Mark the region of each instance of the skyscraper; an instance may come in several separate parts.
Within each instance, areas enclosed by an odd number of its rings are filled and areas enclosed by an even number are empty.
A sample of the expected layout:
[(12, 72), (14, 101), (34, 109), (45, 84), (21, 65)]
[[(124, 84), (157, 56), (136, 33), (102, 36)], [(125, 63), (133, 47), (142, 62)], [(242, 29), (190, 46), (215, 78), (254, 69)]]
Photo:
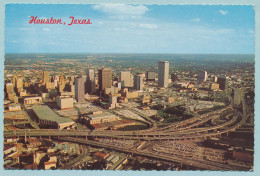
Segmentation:
[(85, 101), (85, 94), (84, 83), (84, 79), (82, 78), (76, 78), (75, 81), (75, 98), (77, 101), (77, 102), (81, 103)]
[(93, 69), (88, 69), (86, 75), (87, 73), (87, 79), (92, 80), (92, 81), (95, 80), (95, 73)]
[(168, 86), (169, 72), (169, 62), (167, 61), (161, 61), (159, 62), (158, 63), (158, 86), (161, 87), (166, 87)]
[(19, 75), (16, 79), (16, 88), (17, 92), (21, 92), (23, 89), (23, 79), (21, 75)]
[(243, 88), (233, 88), (232, 91), (233, 100), (233, 104), (235, 107), (239, 107), (241, 105), (243, 97), (244, 97), (244, 92)]
[(106, 89), (104, 88), (111, 88), (112, 84), (112, 70), (107, 68), (103, 68), (103, 69), (98, 70), (99, 89), (101, 91)]
[(122, 87), (133, 87), (133, 76), (130, 71), (121, 71), (119, 77), (119, 81), (122, 82)]
[(141, 91), (139, 90), (143, 90), (143, 77), (139, 75), (135, 75), (134, 82), (134, 87), (135, 89)]
[(14, 92), (14, 88), (13, 83), (7, 83), (6, 86), (6, 92), (9, 93)]
[(226, 90), (228, 87), (228, 82), (226, 78), (227, 77), (218, 77), (217, 82), (219, 85), (219, 89), (224, 90)]
[(49, 81), (49, 71), (44, 71), (43, 74), (43, 80), (44, 84), (48, 83)]
[(207, 72), (205, 71), (200, 71), (198, 74), (198, 81), (206, 81), (207, 79)]
[(88, 71), (87, 69), (87, 73), (86, 88), (86, 92), (90, 94), (93, 94), (95, 91), (95, 73), (93, 69), (89, 69)]

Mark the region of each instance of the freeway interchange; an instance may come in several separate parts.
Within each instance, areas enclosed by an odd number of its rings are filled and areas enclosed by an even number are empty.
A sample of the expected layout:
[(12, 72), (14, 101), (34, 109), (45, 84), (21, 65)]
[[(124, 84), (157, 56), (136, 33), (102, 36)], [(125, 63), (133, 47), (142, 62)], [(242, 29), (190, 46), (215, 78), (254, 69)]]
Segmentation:
[[(204, 160), (198, 160), (193, 158), (189, 158), (179, 155), (174, 155), (169, 152), (162, 151), (160, 152), (148, 150), (141, 150), (134, 148), (128, 148), (125, 146), (119, 146), (107, 143), (100, 142), (99, 139), (121, 140), (123, 141), (127, 140), (146, 141), (148, 144), (153, 142), (178, 141), (183, 141), (202, 140), (208, 137), (213, 137), (233, 131), (245, 123), (247, 119), (251, 114), (245, 116), (231, 106), (202, 115), (196, 115), (195, 117), (176, 123), (167, 126), (159, 129), (153, 120), (149, 121), (151, 128), (145, 130), (131, 131), (109, 131), (105, 130), (101, 131), (83, 130), (77, 130), (37, 129), (16, 130), (4, 132), (4, 137), (7, 138), (11, 137), (34, 136), (39, 136), (54, 137), (60, 140), (82, 144), (106, 148), (123, 152), (167, 161), (181, 163), (208, 170), (249, 170), (249, 167), (239, 167), (234, 165), (230, 165), (222, 162), (216, 162)], [(219, 116), (227, 117), (224, 123), (212, 125), (200, 126)]]

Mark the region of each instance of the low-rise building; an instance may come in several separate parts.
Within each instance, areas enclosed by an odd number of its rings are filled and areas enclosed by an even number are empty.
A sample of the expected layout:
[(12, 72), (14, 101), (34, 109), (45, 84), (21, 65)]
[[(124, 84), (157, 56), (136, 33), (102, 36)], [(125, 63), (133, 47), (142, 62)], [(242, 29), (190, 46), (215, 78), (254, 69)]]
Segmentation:
[(97, 152), (93, 154), (94, 157), (98, 159), (98, 158), (105, 159), (111, 154), (108, 153)]
[(88, 101), (95, 101), (99, 100), (99, 97), (95, 95), (85, 94), (85, 99)]
[(219, 89), (219, 84), (215, 83), (213, 83), (210, 85), (210, 89), (213, 90)]
[(27, 105), (34, 104), (38, 104), (42, 103), (42, 97), (26, 97), (28, 98), (24, 98), (24, 104)]
[(103, 112), (105, 113), (99, 114), (88, 115), (86, 121), (87, 119), (87, 123), (91, 124), (102, 123), (114, 121), (119, 120), (121, 119), (117, 116), (113, 114), (108, 112)]
[(143, 104), (148, 103), (150, 103), (151, 100), (151, 96), (149, 95), (143, 95), (142, 102)]
[(138, 96), (138, 91), (135, 91), (131, 92), (125, 92), (125, 96), (127, 99), (131, 99), (139, 97)]
[(45, 105), (33, 105), (32, 108), (33, 114), (37, 120), (40, 124), (41, 127), (46, 128), (56, 128), (60, 129), (69, 128), (74, 128), (77, 126), (75, 122), (72, 120), (68, 118), (64, 117), (62, 117), (57, 114), (47, 106)]
[(26, 96), (27, 94), (26, 90), (22, 90), (24, 91), (19, 92), (19, 96), (22, 97)]
[(9, 111), (20, 111), (21, 109), (21, 108), (20, 104), (11, 104), (13, 105), (9, 105), (8, 108)]

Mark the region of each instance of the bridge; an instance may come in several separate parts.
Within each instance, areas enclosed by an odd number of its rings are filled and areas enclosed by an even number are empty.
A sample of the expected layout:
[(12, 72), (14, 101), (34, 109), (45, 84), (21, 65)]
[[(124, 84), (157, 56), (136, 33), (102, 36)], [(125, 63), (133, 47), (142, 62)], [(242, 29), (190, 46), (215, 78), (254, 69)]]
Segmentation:
[[(30, 129), (7, 131), (4, 132), (4, 138), (30, 136), (39, 136), (54, 137), (60, 140), (99, 147), (110, 149), (132, 154), (133, 155), (138, 155), (176, 163), (181, 163), (192, 166), (209, 170), (249, 170), (248, 166), (240, 167), (227, 164), (204, 160), (198, 160), (177, 155), (171, 155), (168, 153), (157, 153), (152, 151), (142, 150), (138, 150), (134, 148), (121, 147), (116, 145), (99, 142), (98, 139), (105, 138), (103, 139), (121, 140), (152, 141), (179, 141), (201, 139), (218, 136), (229, 133), (230, 131), (234, 131), (241, 126), (246, 123), (246, 121), (251, 114), (242, 113), (235, 109), (231, 105), (223, 109), (215, 111), (202, 115), (196, 115), (195, 117), (176, 123), (167, 126), (162, 128), (158, 128), (154, 121), (149, 119), (151, 128), (145, 130), (131, 131), (110, 131), (74, 130), (44, 129)], [(217, 117), (215, 116), (225, 116), (227, 120), (223, 123), (218, 124), (214, 124), (210, 126), (199, 127)], [(141, 116), (148, 120), (148, 118), (143, 115)]]
[(75, 130), (67, 131), (69, 130), (47, 129), (30, 129), (22, 130), (4, 131), (4, 137), (32, 136), (56, 136), (60, 137), (64, 136), (73, 137), (93, 137), (110, 138), (121, 139), (128, 140), (126, 139), (135, 140), (145, 140), (149, 141), (154, 140), (180, 140), (200, 138), (204, 138), (214, 136), (218, 136), (228, 132), (233, 131), (240, 126), (244, 124), (248, 116), (243, 116), (240, 112), (232, 110), (228, 107), (221, 111), (216, 112), (214, 113), (220, 114), (224, 114), (228, 115), (233, 114), (232, 118), (224, 123), (217, 125), (207, 127), (199, 128), (192, 128), (207, 122), (212, 119), (215, 114), (212, 112), (205, 115), (186, 120), (186, 122), (180, 122), (169, 126), (165, 128), (159, 128), (151, 130), (127, 131), (103, 131), (81, 130)]

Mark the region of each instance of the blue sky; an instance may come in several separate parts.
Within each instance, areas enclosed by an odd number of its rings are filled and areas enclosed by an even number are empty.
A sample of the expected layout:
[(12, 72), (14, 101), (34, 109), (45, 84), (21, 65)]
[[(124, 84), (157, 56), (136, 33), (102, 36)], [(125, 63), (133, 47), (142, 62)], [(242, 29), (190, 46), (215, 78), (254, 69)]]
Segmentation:
[[(206, 53), (229, 54), (254, 54), (254, 11), (253, 6), (211, 6), (185, 5), (181, 6), (173, 5), (126, 5), (128, 4), (76, 5), (12, 4), (6, 4), (5, 15), (5, 52), (8, 53)], [(39, 18), (58, 18), (67, 23), (71, 22), (69, 16), (73, 16), (78, 19), (91, 19), (92, 25), (77, 25), (29, 24), (30, 16), (36, 16)]]

